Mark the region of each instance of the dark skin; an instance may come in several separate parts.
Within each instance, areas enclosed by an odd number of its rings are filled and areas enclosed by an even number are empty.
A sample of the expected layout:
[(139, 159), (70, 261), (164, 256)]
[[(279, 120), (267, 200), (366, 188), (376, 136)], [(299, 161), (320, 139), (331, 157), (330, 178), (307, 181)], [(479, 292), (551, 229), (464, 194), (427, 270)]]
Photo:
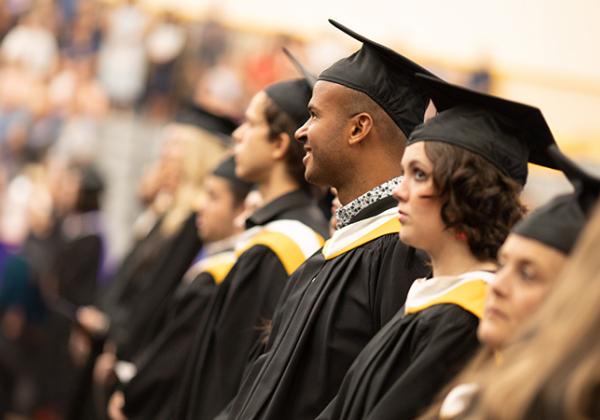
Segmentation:
[(308, 181), (320, 185), (328, 185), (337, 189), (342, 206), (366, 192), (386, 181), (401, 174), (400, 162), (404, 147), (404, 137), (387, 115), (365, 95), (340, 85), (325, 81), (318, 81), (314, 87), (313, 94), (308, 106), (310, 118), (296, 133), (296, 139), (303, 143), (306, 154), (304, 161), (306, 169), (305, 175)]

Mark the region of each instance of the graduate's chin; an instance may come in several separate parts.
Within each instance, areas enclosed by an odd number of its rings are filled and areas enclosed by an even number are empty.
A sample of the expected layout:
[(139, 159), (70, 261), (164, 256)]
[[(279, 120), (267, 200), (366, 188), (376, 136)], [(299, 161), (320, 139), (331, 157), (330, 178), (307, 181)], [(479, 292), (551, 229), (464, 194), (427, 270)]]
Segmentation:
[(316, 173), (315, 172), (313, 166), (309, 164), (310, 165), (305, 165), (305, 169), (304, 176), (307, 182), (308, 182), (315, 185), (324, 185), (326, 184), (322, 184), (319, 180), (318, 174)]
[(411, 231), (410, 227), (405, 227), (403, 224), (398, 235), (399, 235), (399, 239), (406, 244), (410, 246), (416, 247), (416, 244), (413, 243), (413, 240), (414, 236)]

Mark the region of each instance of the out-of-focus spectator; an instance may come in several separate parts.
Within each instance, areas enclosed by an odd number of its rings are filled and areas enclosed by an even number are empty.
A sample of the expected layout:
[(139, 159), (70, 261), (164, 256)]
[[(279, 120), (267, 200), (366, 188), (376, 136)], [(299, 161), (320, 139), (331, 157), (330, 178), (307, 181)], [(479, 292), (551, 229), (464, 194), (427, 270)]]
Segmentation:
[(260, 90), (266, 86), (293, 74), (288, 60), (282, 52), (282, 47), (291, 45), (294, 41), (283, 34), (262, 45), (264, 45), (261, 51), (255, 54), (250, 55), (245, 64), (245, 81), (252, 91), (256, 91)]
[(4, 2), (7, 12), (13, 21), (13, 25), (17, 19), (28, 11), (31, 7), (33, 3), (33, 0), (7, 0)]
[(239, 116), (243, 109), (245, 97), (245, 88), (237, 67), (232, 63), (232, 59), (228, 56), (224, 56), (219, 60), (219, 64), (211, 68), (205, 72), (203, 77), (199, 80), (194, 91), (194, 101), (216, 113), (233, 116)]
[(186, 32), (175, 16), (167, 14), (155, 23), (148, 34), (146, 41), (147, 54), (150, 61), (150, 71), (147, 92), (148, 105), (152, 113), (161, 116), (167, 116), (174, 103), (175, 72), (177, 63), (186, 43)]
[(18, 25), (11, 29), (2, 42), (0, 49), (3, 58), (9, 62), (18, 62), (23, 64), (25, 69), (38, 77), (43, 78), (47, 77), (55, 67), (58, 57), (58, 47), (54, 34), (48, 29), (45, 19), (47, 19), (42, 10), (34, 9), (20, 19)]
[(102, 87), (93, 77), (91, 62), (82, 62), (67, 62), (62, 72), (57, 75), (50, 86), (52, 98), (65, 106), (67, 114), (55, 146), (52, 151), (55, 156), (65, 161), (92, 162), (97, 160), (100, 142), (102, 126), (102, 119), (108, 108), (108, 100)]
[(68, 29), (64, 35), (62, 51), (66, 57), (72, 60), (89, 60), (94, 58), (100, 46), (101, 38), (101, 32), (97, 15), (98, 11), (94, 7), (93, 3), (88, 1), (82, 3), (78, 13), (74, 18), (72, 25), (67, 26)]
[(148, 65), (145, 48), (144, 39), (149, 22), (147, 15), (136, 5), (134, 0), (130, 0), (115, 7), (109, 14), (105, 36), (99, 55), (98, 71), (100, 79), (110, 98), (116, 105), (127, 107), (135, 104), (143, 96), (148, 70)]
[(204, 24), (199, 27), (198, 41), (197, 58), (203, 68), (215, 66), (222, 55), (227, 51), (228, 41), (228, 32), (219, 21), (213, 18), (209, 18)]

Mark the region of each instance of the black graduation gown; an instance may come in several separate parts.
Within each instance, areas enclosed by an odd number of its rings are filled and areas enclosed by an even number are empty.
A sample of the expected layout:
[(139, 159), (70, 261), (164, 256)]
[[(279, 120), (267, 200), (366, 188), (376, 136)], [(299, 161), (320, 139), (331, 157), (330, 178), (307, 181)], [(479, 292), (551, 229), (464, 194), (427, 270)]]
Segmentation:
[[(219, 287), (207, 323), (199, 327), (198, 334), (175, 405), (172, 418), (181, 419), (210, 419), (224, 408), (237, 391), (245, 367), (251, 354), (255, 352), (266, 323), (271, 319), (281, 292), (291, 272), (310, 255), (302, 254), (301, 260), (291, 258), (283, 242), (297, 239), (292, 232), (287, 232), (287, 239), (276, 237), (274, 241), (248, 241), (252, 245), (243, 251), (231, 271)], [(259, 210), (249, 218), (247, 225), (251, 228), (268, 227), (277, 222), (288, 221), (301, 225), (301, 230), (315, 238), (326, 235), (328, 224), (312, 199), (303, 191), (294, 191), (276, 199)], [(316, 252), (323, 241), (319, 241), (310, 252)]]
[(40, 344), (40, 354), (44, 360), (44, 376), (38, 383), (41, 388), (45, 388), (48, 394), (48, 398), (54, 402), (62, 414), (69, 410), (83, 370), (74, 365), (68, 347), (72, 324), (70, 319), (54, 311), (57, 301), (66, 302), (68, 306), (73, 307), (92, 304), (96, 299), (104, 254), (103, 235), (98, 211), (68, 214), (60, 223), (60, 241), (56, 245), (56, 251), (52, 253), (53, 260), (48, 271), (46, 281), (42, 273), (41, 283), (44, 287), (56, 285), (57, 299), (50, 293), (47, 300), (48, 307), (51, 309), (45, 327), (48, 342)]
[(170, 300), (183, 276), (200, 250), (202, 245), (197, 233), (195, 213), (191, 213), (177, 232), (161, 250), (157, 263), (152, 271), (146, 273), (142, 289), (138, 291), (138, 295), (132, 304), (127, 321), (127, 334), (119, 344), (117, 355), (120, 360), (131, 360), (141, 350), (151, 343), (160, 332), (163, 327)]
[(169, 398), (177, 384), (191, 348), (197, 325), (204, 323), (218, 284), (223, 280), (235, 262), (234, 252), (223, 252), (207, 258), (201, 262), (203, 269), (189, 284), (182, 284), (175, 294), (164, 329), (157, 337), (134, 361), (137, 372), (130, 382), (122, 387), (125, 397), (125, 404), (123, 411), (130, 420), (139, 419), (164, 418), (167, 414), (172, 402)]
[(428, 271), (420, 254), (413, 255), (412, 264), (405, 264), (410, 258), (410, 249), (398, 239), (399, 223), (395, 214), (395, 200), (390, 196), (371, 205), (357, 215), (349, 226), (337, 231), (330, 241), (360, 229), (360, 240), (330, 255), (328, 245), (308, 260), (291, 276), (273, 321), (273, 330), (266, 351), (248, 366), (244, 379), (236, 397), (219, 418), (242, 419), (313, 419), (320, 413), (335, 394), (347, 370), (356, 356), (374, 335), (402, 306), (409, 288), (414, 279), (425, 275)]
[[(404, 308), (373, 338), (356, 359), (346, 375), (338, 393), (325, 410), (318, 416), (318, 420), (342, 419), (347, 420), (370, 419), (374, 420), (413, 419), (427, 407), (441, 390), (464, 366), (478, 348), (476, 331), (483, 308), (486, 286), (483, 280), (476, 279), (462, 284), (460, 288), (452, 288), (452, 293), (445, 292), (417, 307), (409, 308), (407, 315)], [(409, 293), (408, 306), (411, 299)], [(460, 290), (460, 296), (455, 292)]]
[(118, 345), (127, 339), (129, 327), (130, 314), (140, 293), (145, 288), (145, 281), (149, 281), (146, 274), (154, 271), (159, 264), (161, 252), (170, 246), (172, 239), (163, 235), (161, 228), (164, 218), (161, 217), (145, 238), (136, 242), (127, 255), (122, 261), (114, 278), (101, 295), (97, 303), (98, 308), (107, 314), (111, 320), (110, 330), (107, 335)]
[[(157, 262), (157, 256), (168, 241), (161, 233), (160, 228), (162, 218), (158, 218), (156, 222), (147, 235), (134, 243), (127, 255), (122, 261), (117, 271), (107, 286), (100, 290), (95, 303), (98, 307), (111, 318), (111, 328), (109, 332), (111, 339), (118, 343), (127, 336), (128, 328), (129, 311), (143, 283), (143, 273), (149, 271)], [(107, 334), (89, 336), (91, 343), (91, 351), (85, 365), (80, 373), (75, 390), (71, 398), (66, 418), (70, 420), (105, 418), (99, 413), (92, 395), (92, 382), (93, 372), (97, 357), (102, 353), (107, 336)], [(69, 320), (73, 328), (80, 328), (76, 318), (76, 306), (68, 301), (58, 302), (60, 314)], [(50, 375), (51, 379), (56, 375)]]
[(76, 232), (74, 236), (65, 236), (54, 257), (52, 272), (56, 279), (58, 287), (58, 294), (64, 299), (78, 306), (89, 305), (96, 300), (99, 276), (104, 252), (103, 241), (101, 232), (95, 225), (98, 221), (98, 215), (94, 212), (70, 215), (63, 222), (63, 227), (72, 224), (78, 225), (80, 231)]

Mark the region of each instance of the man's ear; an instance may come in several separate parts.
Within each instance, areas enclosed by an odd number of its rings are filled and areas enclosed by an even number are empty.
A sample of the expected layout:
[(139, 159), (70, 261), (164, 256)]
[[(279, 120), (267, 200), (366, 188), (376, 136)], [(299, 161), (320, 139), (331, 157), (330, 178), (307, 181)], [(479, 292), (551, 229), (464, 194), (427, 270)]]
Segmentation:
[(363, 112), (353, 116), (350, 120), (350, 134), (347, 142), (351, 145), (355, 145), (361, 143), (369, 134), (373, 127), (373, 119), (370, 114)]
[(280, 133), (275, 139), (271, 140), (272, 146), (272, 157), (279, 160), (284, 158), (288, 151), (292, 141), (296, 141), (291, 139), (288, 133)]

